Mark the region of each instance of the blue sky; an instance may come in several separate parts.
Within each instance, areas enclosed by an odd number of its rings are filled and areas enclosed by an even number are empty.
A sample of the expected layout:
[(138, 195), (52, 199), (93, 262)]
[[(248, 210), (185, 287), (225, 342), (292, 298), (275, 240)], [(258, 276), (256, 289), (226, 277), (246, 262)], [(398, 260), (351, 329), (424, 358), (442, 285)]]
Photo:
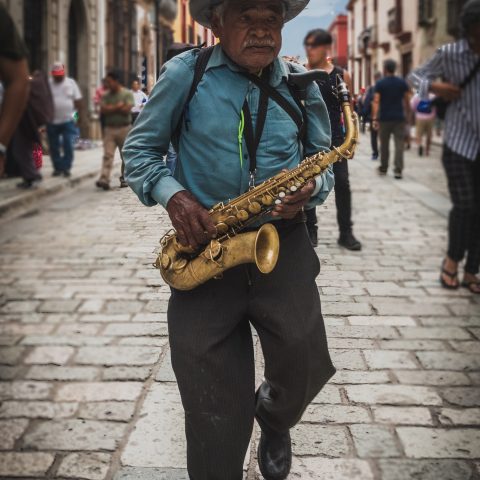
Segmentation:
[(306, 32), (314, 28), (328, 28), (336, 14), (346, 11), (345, 7), (349, 0), (310, 0), (306, 9), (297, 17), (293, 20), (287, 23), (283, 31), (283, 44), (281, 52), (282, 55), (299, 55), (304, 56), (303, 45), (303, 39)]

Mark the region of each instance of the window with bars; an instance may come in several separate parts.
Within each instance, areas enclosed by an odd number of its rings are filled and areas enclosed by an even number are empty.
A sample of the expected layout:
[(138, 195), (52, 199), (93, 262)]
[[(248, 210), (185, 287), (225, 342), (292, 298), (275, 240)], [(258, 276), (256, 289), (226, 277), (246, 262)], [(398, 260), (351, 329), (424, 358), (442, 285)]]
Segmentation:
[(421, 26), (427, 26), (431, 25), (434, 16), (433, 7), (433, 0), (419, 0), (418, 7), (418, 24)]

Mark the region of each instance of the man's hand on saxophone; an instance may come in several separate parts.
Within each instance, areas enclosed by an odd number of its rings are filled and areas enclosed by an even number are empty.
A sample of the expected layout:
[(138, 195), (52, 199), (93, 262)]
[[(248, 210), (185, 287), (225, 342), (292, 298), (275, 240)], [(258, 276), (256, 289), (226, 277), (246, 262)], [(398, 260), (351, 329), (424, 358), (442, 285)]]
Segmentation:
[(173, 226), (177, 233), (180, 244), (186, 247), (190, 246), (195, 250), (208, 243), (210, 239), (216, 237), (216, 228), (208, 212), (198, 201), (193, 194), (185, 190), (175, 194), (169, 201), (166, 207)]
[(309, 201), (314, 191), (316, 185), (315, 180), (309, 180), (302, 188), (294, 193), (288, 194), (282, 199), (282, 203), (278, 204), (272, 212), (272, 216), (287, 219), (293, 219), (298, 213)]

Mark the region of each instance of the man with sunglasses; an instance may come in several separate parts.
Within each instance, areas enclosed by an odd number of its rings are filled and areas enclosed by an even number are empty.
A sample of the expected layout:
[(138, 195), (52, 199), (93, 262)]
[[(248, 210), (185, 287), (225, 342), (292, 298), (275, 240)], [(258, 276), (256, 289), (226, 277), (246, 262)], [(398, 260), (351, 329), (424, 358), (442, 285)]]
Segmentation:
[[(344, 140), (344, 129), (342, 119), (342, 112), (340, 103), (335, 94), (335, 90), (338, 82), (338, 76), (343, 77), (351, 92), (351, 78), (348, 72), (332, 64), (328, 56), (333, 40), (330, 32), (320, 29), (316, 29), (307, 33), (304, 42), (308, 61), (307, 68), (325, 70), (329, 75), (329, 82), (319, 83), (320, 90), (328, 110), (332, 133), (332, 147), (341, 145)], [(358, 251), (362, 248), (361, 244), (355, 237), (353, 233), (351, 215), (351, 192), (349, 178), (348, 161), (334, 163), (333, 169), (335, 180), (335, 199), (337, 210), (337, 220), (340, 232), (338, 240), (339, 245), (351, 251)], [(312, 244), (317, 247), (317, 220), (315, 208), (305, 210), (307, 218), (307, 226)]]

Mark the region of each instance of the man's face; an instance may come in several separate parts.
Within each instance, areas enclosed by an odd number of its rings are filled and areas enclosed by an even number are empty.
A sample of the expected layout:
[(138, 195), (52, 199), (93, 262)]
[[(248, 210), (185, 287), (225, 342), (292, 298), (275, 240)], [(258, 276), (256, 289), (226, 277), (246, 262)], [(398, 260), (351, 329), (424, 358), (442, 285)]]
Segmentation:
[(310, 37), (306, 39), (305, 44), (304, 44), (309, 65), (310, 64), (316, 64), (326, 59), (331, 45), (316, 45), (314, 39)]
[(222, 46), (227, 55), (236, 63), (254, 73), (271, 64), (278, 55), (282, 44), (281, 32), (284, 22), (282, 4), (277, 0), (239, 1), (235, 0), (228, 3), (223, 20), (214, 17), (212, 23), (212, 29), (214, 33), (220, 40)]
[(52, 75), (52, 77), (55, 83), (62, 83), (65, 77), (63, 76), (65, 75)]
[(132, 90), (136, 92), (140, 89), (140, 86), (138, 81), (133, 81), (132, 84)]
[(110, 77), (106, 77), (105, 81), (106, 87), (109, 90), (113, 92), (117, 91), (119, 84), (117, 81)]

